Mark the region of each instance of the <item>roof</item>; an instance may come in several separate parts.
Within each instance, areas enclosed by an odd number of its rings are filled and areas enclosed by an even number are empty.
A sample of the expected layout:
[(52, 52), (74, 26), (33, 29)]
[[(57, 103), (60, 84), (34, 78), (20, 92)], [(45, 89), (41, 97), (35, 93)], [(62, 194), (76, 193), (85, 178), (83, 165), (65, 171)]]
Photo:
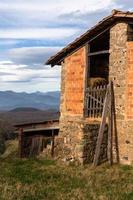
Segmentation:
[[(23, 129), (23, 133), (30, 133), (33, 132), (31, 133), (35, 132), (33, 133), (39, 132), (43, 132), (44, 134), (44, 131), (50, 131), (55, 130), (59, 130), (59, 126), (56, 126), (54, 127), (39, 128), (35, 128), (27, 129)], [(18, 133), (18, 131), (15, 132)]]
[(111, 27), (116, 21), (117, 20), (128, 20), (133, 19), (133, 12), (128, 12), (130, 11), (125, 12), (116, 10), (114, 9), (112, 12), (112, 14), (103, 19), (93, 27), (86, 32), (78, 38), (71, 43), (56, 54), (47, 60), (46, 65), (52, 65), (52, 66), (56, 65), (60, 65), (62, 60), (69, 54), (73, 52), (73, 51), (81, 46), (90, 40), (95, 36), (100, 33), (100, 32), (108, 27)]
[(33, 125), (44, 124), (50, 123), (59, 122), (59, 120), (57, 117), (56, 119), (52, 119), (50, 120), (49, 118), (49, 120), (34, 122), (29, 122), (25, 123), (15, 124), (14, 127), (18, 127), (27, 126)]

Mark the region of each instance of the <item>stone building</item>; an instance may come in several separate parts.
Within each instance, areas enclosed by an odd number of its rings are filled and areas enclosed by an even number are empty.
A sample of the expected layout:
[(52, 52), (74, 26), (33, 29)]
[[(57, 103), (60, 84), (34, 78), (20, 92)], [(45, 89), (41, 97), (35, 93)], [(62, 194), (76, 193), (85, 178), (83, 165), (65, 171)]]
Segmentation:
[[(117, 143), (113, 147), (115, 152), (117, 151), (120, 163), (127, 164), (133, 164), (133, 12), (125, 12), (113, 10), (111, 15), (105, 18), (77, 39), (48, 60), (46, 64), (53, 66), (56, 65), (62, 65), (61, 84), (61, 101), (60, 110), (61, 114), (60, 119), (60, 129), (59, 136), (56, 141), (55, 148), (56, 156), (67, 161), (77, 161), (81, 163), (90, 163), (93, 161), (99, 126), (101, 119), (101, 117), (88, 115), (86, 111), (86, 93), (88, 86), (89, 79), (100, 77), (106, 79), (107, 82), (112, 81), (114, 88), (116, 118), (117, 134)], [(101, 156), (102, 160), (106, 159), (107, 135), (107, 130), (105, 130), (103, 143), (101, 149)]]

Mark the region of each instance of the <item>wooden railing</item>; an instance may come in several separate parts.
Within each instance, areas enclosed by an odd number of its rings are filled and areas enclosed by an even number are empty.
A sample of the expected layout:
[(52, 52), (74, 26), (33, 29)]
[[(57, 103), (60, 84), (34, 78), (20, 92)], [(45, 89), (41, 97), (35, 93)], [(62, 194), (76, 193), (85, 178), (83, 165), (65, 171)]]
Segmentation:
[(91, 118), (97, 118), (102, 117), (103, 107), (104, 102), (106, 93), (107, 91), (107, 85), (100, 85), (102, 86), (98, 86), (93, 88), (87, 88), (85, 92), (85, 116)]

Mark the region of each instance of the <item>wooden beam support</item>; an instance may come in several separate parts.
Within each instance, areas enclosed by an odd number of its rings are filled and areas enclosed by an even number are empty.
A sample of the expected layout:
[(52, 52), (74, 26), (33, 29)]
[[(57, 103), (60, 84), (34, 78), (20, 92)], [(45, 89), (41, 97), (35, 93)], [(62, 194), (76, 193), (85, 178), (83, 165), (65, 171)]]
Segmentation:
[(113, 128), (113, 105), (114, 107), (112, 99), (113, 92), (112, 94), (113, 88), (112, 82), (110, 83), (109, 94), (109, 118), (108, 133), (108, 140), (107, 153), (108, 161), (111, 166), (113, 162), (112, 157), (112, 142)]
[(23, 128), (21, 128), (20, 127), (18, 136), (19, 144), (19, 149), (18, 147), (19, 151), (19, 157), (22, 158), (23, 156)]
[(105, 54), (109, 54), (111, 52), (108, 50), (103, 50), (101, 51), (93, 52), (88, 54), (89, 57), (92, 56)]
[(86, 47), (86, 61), (85, 76), (85, 81), (84, 96), (84, 117), (87, 117), (88, 115), (88, 110), (86, 109), (88, 106), (88, 99), (86, 97), (86, 90), (88, 86), (88, 78), (90, 78), (90, 60), (88, 56), (88, 55), (90, 51), (90, 46), (87, 42)]
[(100, 155), (100, 151), (103, 138), (105, 128), (106, 124), (106, 119), (108, 112), (108, 104), (109, 92), (109, 88), (107, 88), (107, 90), (104, 103), (103, 111), (102, 116), (102, 120), (101, 122), (99, 131), (97, 141), (95, 153), (94, 158), (93, 165), (94, 167), (98, 165)]
[(54, 134), (54, 130), (52, 130), (52, 141), (51, 152), (51, 156), (54, 157), (54, 141), (55, 137)]

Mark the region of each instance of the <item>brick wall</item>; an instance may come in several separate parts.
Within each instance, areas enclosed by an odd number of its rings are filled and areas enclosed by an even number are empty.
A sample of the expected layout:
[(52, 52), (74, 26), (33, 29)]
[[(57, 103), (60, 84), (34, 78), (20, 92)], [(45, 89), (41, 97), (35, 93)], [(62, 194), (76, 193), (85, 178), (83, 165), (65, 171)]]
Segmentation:
[(127, 42), (127, 61), (126, 82), (126, 113), (126, 117), (125, 136), (124, 140), (125, 142), (125, 146), (126, 152), (125, 157), (127, 161), (129, 164), (133, 163), (133, 42)]
[(65, 69), (65, 88), (64, 97), (65, 109), (66, 109), (65, 111), (67, 115), (83, 115), (84, 97), (84, 83), (85, 73), (86, 57), (85, 59), (86, 54), (85, 47), (83, 47), (71, 55), (65, 58), (65, 63), (64, 61)]
[(126, 105), (126, 114), (127, 120), (133, 120), (133, 42), (127, 42), (127, 89), (126, 87), (127, 92)]

